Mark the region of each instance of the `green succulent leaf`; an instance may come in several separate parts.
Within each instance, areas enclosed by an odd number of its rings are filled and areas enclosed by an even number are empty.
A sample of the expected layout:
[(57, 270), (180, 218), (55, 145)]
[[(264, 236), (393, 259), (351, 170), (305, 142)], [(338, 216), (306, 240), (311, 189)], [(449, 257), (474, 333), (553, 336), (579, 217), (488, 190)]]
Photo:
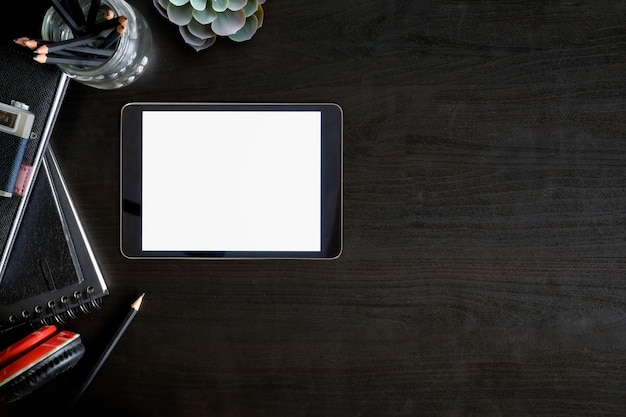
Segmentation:
[(207, 0), (190, 0), (190, 3), (194, 10), (202, 11), (206, 9), (207, 5)]
[(153, 5), (161, 15), (172, 23), (178, 26), (181, 36), (188, 45), (197, 51), (205, 49), (213, 45), (218, 36), (224, 36), (235, 42), (243, 42), (251, 39), (263, 24), (264, 18), (264, 11), (262, 6), (267, 0), (152, 0)]
[(198, 46), (202, 45), (205, 41), (205, 39), (198, 37), (194, 35), (189, 31), (187, 26), (179, 26), (179, 31), (181, 35), (187, 44), (194, 46)]
[(241, 9), (245, 7), (248, 1), (246, 0), (229, 0), (228, 9), (234, 11), (240, 10)]
[(230, 39), (237, 42), (241, 42), (246, 41), (251, 39), (256, 32), (258, 28), (258, 19), (253, 15), (245, 21), (246, 23), (243, 28), (238, 31), (234, 34), (229, 36)]
[(223, 12), (227, 9), (229, 4), (229, 0), (212, 0), (212, 8), (217, 12)]
[(171, 22), (179, 26), (187, 25), (192, 19), (192, 7), (188, 4), (181, 6), (176, 6), (172, 3), (170, 3), (167, 8), (167, 12), (168, 18)]
[(259, 5), (257, 10), (254, 15), (257, 17), (258, 21), (258, 28), (261, 28), (263, 24), (264, 18), (264, 11), (261, 5), (261, 4), (260, 0), (259, 1)]
[(197, 37), (190, 33), (186, 26), (179, 27), (179, 31), (184, 41), (194, 49), (197, 51), (199, 51), (207, 48), (214, 44), (216, 40), (216, 37), (212, 37), (204, 39)]
[(206, 25), (202, 24), (195, 20), (192, 20), (187, 26), (188, 31), (193, 35), (197, 37), (202, 39), (206, 39), (211, 37), (215, 37), (215, 33), (211, 30), (210, 25)]
[(258, 0), (249, 0), (243, 9), (245, 13), (247, 18), (254, 14), (257, 10), (259, 6), (259, 4)]
[(166, 9), (168, 4), (170, 3), (169, 0), (153, 0), (154, 5), (158, 7), (159, 6), (164, 9)]
[(214, 33), (220, 36), (228, 36), (233, 34), (243, 28), (246, 22), (245, 14), (243, 10), (233, 11), (228, 10), (218, 14), (216, 20), (211, 23), (211, 27)]
[(212, 8), (208, 7), (207, 8), (201, 11), (195, 10), (194, 8), (193, 12), (193, 16), (195, 20), (204, 25), (210, 24), (212, 22), (217, 18), (217, 14)]
[(170, 2), (167, 0), (153, 0), (153, 4), (156, 9), (163, 17), (167, 19), (168, 18), (167, 13), (167, 6)]

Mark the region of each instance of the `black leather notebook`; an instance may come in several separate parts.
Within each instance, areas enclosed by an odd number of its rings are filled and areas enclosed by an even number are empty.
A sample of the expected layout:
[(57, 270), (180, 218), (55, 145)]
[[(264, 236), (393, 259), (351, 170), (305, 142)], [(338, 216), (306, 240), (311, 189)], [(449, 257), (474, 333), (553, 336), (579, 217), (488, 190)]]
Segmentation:
[(41, 167), (33, 183), (31, 195), (5, 271), (5, 277), (0, 286), (0, 334), (18, 327), (36, 328), (50, 324), (63, 324), (99, 308), (103, 297), (108, 295), (108, 289), (76, 210), (52, 150), (48, 147)]
[[(90, 246), (55, 158), (49, 146), (49, 141), (69, 80), (55, 65), (42, 65), (33, 61), (31, 51), (10, 41), (0, 41), (0, 105), (0, 123), (11, 125), (11, 117), (2, 118), (2, 110), (14, 100), (28, 105), (28, 110), (34, 117), (31, 135), (27, 138), (23, 155), (20, 159), (20, 171), (27, 171), (31, 176), (22, 176), (10, 196), (0, 198), (0, 335), (14, 328), (30, 329), (49, 324), (60, 324), (99, 307), (102, 297), (108, 294), (108, 290)], [(5, 125), (0, 134), (0, 154), (14, 149), (15, 136)], [(8, 107), (9, 115), (21, 112), (20, 108)]]
[[(30, 195), (30, 184), (37, 173), (68, 84), (68, 79), (55, 65), (41, 65), (32, 60), (32, 51), (9, 40), (2, 40), (0, 45), (0, 155), (4, 169), (0, 169), (0, 176), (5, 177), (10, 174), (6, 160), (17, 159), (18, 179), (14, 184), (12, 179), (4, 178), (0, 183), (7, 181), (14, 186), (7, 190), (8, 196), (0, 196), (0, 283), (4, 276), (4, 271)], [(16, 120), (16, 126), (12, 126), (14, 115), (21, 116), (27, 111), (13, 103), (28, 106), (28, 112), (34, 117), (31, 128), (22, 128)], [(24, 145), (19, 159), (15, 157), (17, 141)], [(25, 139), (20, 137), (25, 131), (30, 134)]]

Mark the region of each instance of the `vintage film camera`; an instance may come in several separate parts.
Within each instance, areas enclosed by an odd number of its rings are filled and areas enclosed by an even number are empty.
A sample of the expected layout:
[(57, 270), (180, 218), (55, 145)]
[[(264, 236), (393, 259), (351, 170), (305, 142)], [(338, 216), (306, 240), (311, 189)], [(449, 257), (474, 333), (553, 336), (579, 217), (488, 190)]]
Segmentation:
[(29, 138), (33, 136), (32, 129), (35, 115), (29, 111), (29, 106), (18, 101), (12, 100), (10, 104), (0, 103), (0, 197), (11, 197), (13, 192), (22, 162)]

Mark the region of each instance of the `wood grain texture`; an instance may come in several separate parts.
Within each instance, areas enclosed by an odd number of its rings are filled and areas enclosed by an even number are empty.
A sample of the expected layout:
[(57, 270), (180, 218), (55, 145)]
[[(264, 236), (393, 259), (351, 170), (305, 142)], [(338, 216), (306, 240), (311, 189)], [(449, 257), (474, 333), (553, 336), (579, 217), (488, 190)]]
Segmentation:
[[(69, 89), (52, 141), (112, 291), (100, 313), (72, 325), (83, 332), (88, 352), (84, 366), (22, 403), (1, 408), (2, 415), (21, 415), (44, 404), (63, 404), (63, 389), (71, 389), (100, 350), (135, 296), (146, 291), (143, 308), (80, 404), (104, 415), (175, 416), (616, 416), (625, 415), (626, 298), (626, 196), (625, 87), (626, 6), (618, 2), (526, 1), (285, 1), (267, 0), (265, 25), (249, 43), (237, 44), (222, 40), (199, 54), (183, 44), (176, 29), (161, 18), (148, 2), (130, 1), (149, 18), (156, 47), (147, 72), (135, 84), (120, 90), (99, 92), (74, 83)], [(285, 261), (207, 262), (129, 261), (119, 254), (119, 110), (128, 101), (335, 102), (344, 108), (344, 254), (333, 262)], [(202, 163), (202, 155), (189, 155), (192, 163)]]

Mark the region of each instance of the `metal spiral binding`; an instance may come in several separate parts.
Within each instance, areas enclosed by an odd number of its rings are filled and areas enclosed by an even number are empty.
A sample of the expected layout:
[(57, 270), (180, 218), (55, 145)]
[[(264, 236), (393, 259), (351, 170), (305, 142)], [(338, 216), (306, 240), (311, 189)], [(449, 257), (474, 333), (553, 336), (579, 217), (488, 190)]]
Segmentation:
[(63, 314), (67, 317), (71, 319), (75, 319), (78, 317), (75, 313), (75, 312), (70, 306), (69, 302), (70, 298), (66, 296), (62, 296), (60, 300), (61, 300), (61, 304), (63, 305)]
[(44, 304), (38, 304), (31, 310), (16, 311), (5, 318), (0, 320), (0, 332), (22, 325), (27, 325), (34, 329), (47, 325), (61, 325), (65, 324), (69, 321), (91, 313), (95, 310), (99, 310), (102, 306), (102, 299), (94, 297), (95, 291), (95, 287), (89, 286), (82, 290), (76, 290), (70, 295), (65, 295), (61, 296), (57, 299), (48, 301)]
[(53, 320), (58, 324), (63, 324), (66, 322), (65, 321), (62, 317), (61, 312), (58, 312), (56, 306), (56, 302), (52, 300), (50, 300), (47, 305), (49, 310), (52, 314), (52, 320)]
[(95, 288), (92, 286), (88, 286), (87, 289), (87, 293), (89, 300), (89, 306), (90, 304), (92, 310), (98, 310), (101, 308), (102, 304), (102, 298), (98, 299), (94, 298), (93, 294), (95, 293)]
[(80, 311), (84, 314), (88, 314), (89, 312), (88, 306), (82, 303), (82, 295), (79, 291), (75, 291), (73, 295), (75, 299), (79, 302), (79, 307)]
[(102, 300), (94, 297), (95, 290), (91, 285), (83, 291), (74, 291), (71, 296), (65, 295), (61, 296), (58, 300), (50, 300), (45, 305), (36, 305), (32, 311), (22, 311), (18, 314), (12, 314), (7, 319), (9, 326), (12, 327), (21, 323), (28, 324), (33, 328), (53, 324), (63, 325), (69, 321), (91, 313), (92, 311), (100, 309), (102, 305)]

